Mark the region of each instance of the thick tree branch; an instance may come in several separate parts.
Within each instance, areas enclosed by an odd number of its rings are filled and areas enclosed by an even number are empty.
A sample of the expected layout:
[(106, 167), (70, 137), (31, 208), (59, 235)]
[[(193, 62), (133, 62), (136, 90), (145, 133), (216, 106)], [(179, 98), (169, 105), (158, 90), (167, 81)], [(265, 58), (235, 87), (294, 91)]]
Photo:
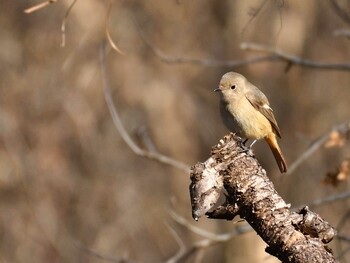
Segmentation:
[[(224, 218), (231, 220), (236, 214), (246, 220), (257, 233), (268, 245), (266, 251), (284, 262), (335, 262), (335, 258), (324, 244), (330, 242), (335, 234), (335, 230), (319, 216), (311, 211), (306, 207), (297, 212), (292, 212), (289, 205), (279, 196), (270, 180), (251, 152), (246, 153), (240, 138), (231, 133), (212, 149), (212, 155), (206, 162), (196, 164), (192, 169), (190, 191), (193, 217), (197, 220), (204, 214), (212, 218)], [(219, 196), (225, 191), (228, 197), (225, 204), (212, 212), (208, 212), (216, 206)]]

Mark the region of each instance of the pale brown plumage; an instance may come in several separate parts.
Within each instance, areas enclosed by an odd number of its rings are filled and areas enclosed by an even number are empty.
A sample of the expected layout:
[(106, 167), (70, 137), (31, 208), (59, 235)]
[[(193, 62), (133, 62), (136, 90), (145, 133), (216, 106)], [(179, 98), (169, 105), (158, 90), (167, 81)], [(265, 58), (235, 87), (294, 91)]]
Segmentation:
[(219, 87), (219, 88), (214, 91), (220, 91), (220, 111), (224, 123), (228, 128), (239, 136), (244, 138), (257, 140), (264, 138), (270, 147), (279, 167), (279, 168), (282, 173), (287, 171), (287, 167), (286, 162), (280, 149), (277, 142), (276, 136), (281, 137), (280, 130), (272, 110), (266, 97), (257, 87), (252, 84), (241, 74), (233, 72), (230, 72), (223, 75)]

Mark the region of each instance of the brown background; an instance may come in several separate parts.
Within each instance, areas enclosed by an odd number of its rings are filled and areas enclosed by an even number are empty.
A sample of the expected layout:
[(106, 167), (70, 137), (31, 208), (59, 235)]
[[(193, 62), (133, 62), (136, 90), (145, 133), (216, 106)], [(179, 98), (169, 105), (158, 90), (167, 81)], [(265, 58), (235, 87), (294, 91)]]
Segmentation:
[[(67, 18), (66, 47), (61, 49), (60, 26), (65, 13), (71, 2), (63, 0), (31, 14), (24, 14), (23, 10), (41, 1), (3, 1), (0, 11), (0, 74), (1, 78), (0, 101), (0, 262), (107, 262), (86, 250), (116, 259), (125, 257), (135, 262), (161, 262), (167, 260), (178, 251), (179, 247), (167, 225), (172, 226), (187, 246), (202, 238), (174, 222), (168, 212), (173, 210), (197, 226), (215, 233), (224, 233), (245, 224), (201, 219), (199, 223), (192, 222), (188, 191), (189, 175), (176, 169), (135, 155), (125, 143), (115, 128), (103, 97), (102, 81), (98, 57), (99, 45), (105, 36), (105, 21), (108, 5), (107, 1), (78, 1)], [(147, 127), (158, 151), (191, 165), (208, 157), (211, 148), (227, 131), (222, 124), (218, 112), (218, 97), (213, 91), (223, 73), (234, 70), (244, 74), (268, 96), (282, 132), (281, 147), (289, 164), (304, 152), (313, 140), (326, 133), (335, 125), (349, 120), (350, 92), (350, 75), (348, 71), (327, 71), (294, 66), (286, 73), (286, 63), (266, 62), (239, 67), (194, 65), (189, 63), (170, 64), (160, 60), (140, 37), (140, 28), (154, 46), (169, 56), (218, 60), (242, 60), (264, 54), (240, 50), (240, 43), (250, 41), (278, 47), (286, 52), (317, 61), (345, 63), (349, 60), (350, 43), (347, 38), (334, 36), (334, 30), (350, 27), (337, 14), (328, 1), (309, 0), (281, 1), (217, 1), (149, 0), (145, 1), (114, 1), (109, 22), (112, 38), (126, 55), (121, 55), (107, 48), (107, 64), (114, 101), (128, 132), (139, 143), (136, 134), (139, 127)], [(321, 183), (327, 172), (335, 170), (341, 161), (349, 156), (349, 146), (319, 150), (290, 176), (281, 178), (272, 155), (263, 141), (253, 147), (257, 157), (268, 172), (279, 193), (294, 207), (347, 190), (350, 184), (347, 180), (335, 188)], [(196, 258), (202, 262), (277, 262), (264, 252), (265, 244), (252, 232), (237, 237), (230, 242), (203, 250), (187, 261), (194, 262)], [(349, 200), (344, 200), (332, 204), (315, 207), (315, 211), (335, 227), (349, 210)], [(332, 246), (338, 256), (350, 244), (333, 241)], [(339, 231), (344, 235), (350, 235), (348, 223)], [(339, 1), (346, 12), (350, 10), (347, 1)], [(259, 6), (263, 6), (255, 18), (251, 16)]]

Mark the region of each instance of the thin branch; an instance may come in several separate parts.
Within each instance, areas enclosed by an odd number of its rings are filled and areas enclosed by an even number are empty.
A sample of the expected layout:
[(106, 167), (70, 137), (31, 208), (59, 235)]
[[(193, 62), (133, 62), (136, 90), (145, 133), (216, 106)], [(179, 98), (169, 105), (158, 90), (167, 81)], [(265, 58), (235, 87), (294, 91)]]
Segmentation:
[(269, 55), (257, 57), (252, 58), (244, 60), (220, 60), (202, 59), (196, 58), (176, 57), (170, 56), (165, 53), (158, 48), (149, 41), (146, 35), (141, 28), (135, 19), (133, 19), (139, 32), (141, 37), (145, 43), (155, 55), (157, 57), (162, 61), (166, 63), (173, 64), (185, 64), (202, 65), (212, 67), (218, 67), (225, 66), (233, 68), (241, 66), (269, 61), (281, 61), (288, 62), (288, 65), (297, 65), (305, 67), (315, 68), (327, 70), (350, 70), (350, 64), (346, 63), (342, 64), (318, 62), (306, 59), (293, 55), (287, 53), (279, 49), (255, 43), (247, 42), (243, 42), (240, 46), (242, 50), (250, 50), (264, 52), (269, 53)]
[(148, 129), (144, 124), (137, 129), (136, 134), (139, 139), (148, 151), (153, 152), (157, 152), (157, 149), (149, 133)]
[(344, 260), (344, 256), (350, 251), (350, 247), (348, 247), (340, 253), (337, 258), (338, 261), (339, 259), (339, 262), (346, 262), (344, 263), (348, 262)]
[(264, 45), (256, 43), (249, 42), (245, 42), (241, 44), (241, 50), (249, 50), (263, 52), (268, 53), (275, 56), (275, 61), (284, 61), (294, 65), (298, 65), (306, 67), (322, 69), (329, 70), (350, 70), (350, 64), (348, 63), (341, 64), (331, 63), (318, 62), (306, 59), (293, 55), (287, 53), (279, 49)]
[[(344, 250), (342, 249), (342, 245), (343, 245), (341, 241), (345, 241), (343, 240), (342, 239), (342, 235), (337, 235), (337, 240), (336, 238), (337, 243), (336, 244), (336, 248), (338, 252), (338, 260), (342, 262), (344, 262), (346, 261), (344, 257), (347, 252), (348, 252), (349, 248), (348, 248)], [(338, 223), (336, 227), (336, 229), (340, 232), (342, 229), (346, 224), (350, 215), (350, 208), (342, 217)], [(350, 241), (350, 237), (349, 240), (344, 240), (346, 241)]]
[(339, 235), (336, 237), (340, 240), (350, 242), (350, 237), (349, 236)]
[(327, 204), (337, 201), (350, 198), (350, 190), (349, 192), (345, 192), (338, 194), (334, 195), (319, 199), (315, 200), (308, 204), (308, 206), (313, 207), (313, 206), (317, 206)]
[(222, 243), (224, 243), (241, 234), (252, 231), (252, 228), (248, 225), (241, 226), (235, 228), (232, 232), (220, 234), (216, 234), (197, 227), (192, 224), (187, 220), (178, 214), (173, 211), (168, 212), (176, 222), (186, 228), (190, 231), (205, 238), (205, 239), (195, 242), (191, 246), (184, 250), (178, 251), (178, 253), (166, 261), (168, 263), (172, 263), (181, 262), (188, 258), (188, 257), (202, 249), (206, 248)]
[(333, 9), (338, 16), (345, 22), (349, 24), (350, 24), (350, 15), (340, 6), (336, 0), (331, 0), (329, 1)]
[(135, 263), (135, 262), (125, 258), (126, 257), (115, 257), (103, 255), (100, 253), (94, 250), (93, 250), (86, 246), (81, 243), (82, 242), (75, 241), (74, 243), (76, 247), (77, 247), (82, 250), (99, 259), (101, 259), (105, 261), (117, 263)]
[(177, 232), (168, 224), (166, 224), (170, 231), (177, 243), (179, 247), (179, 249), (177, 253), (165, 262), (171, 263), (172, 262), (178, 262), (178, 258), (180, 258), (182, 254), (186, 251), (185, 245), (184, 243)]
[(108, 7), (107, 12), (105, 23), (105, 33), (108, 41), (112, 48), (118, 53), (122, 55), (125, 55), (125, 53), (116, 45), (111, 36), (109, 26), (109, 21), (111, 13), (111, 12), (113, 5), (113, 0), (110, 0), (109, 3)]
[(333, 30), (333, 35), (338, 36), (342, 36), (348, 38), (350, 38), (350, 31), (346, 29), (338, 29), (334, 31)]
[(242, 30), (242, 33), (241, 34), (243, 35), (248, 27), (252, 22), (258, 15), (262, 10), (268, 1), (269, 0), (264, 0), (259, 7), (254, 9), (255, 8), (251, 8), (250, 13), (247, 13), (251, 16), (247, 23), (245, 24)]
[(233, 232), (224, 233), (220, 234), (213, 233), (209, 231), (200, 228), (192, 224), (187, 220), (186, 219), (175, 212), (170, 210), (170, 214), (173, 219), (179, 224), (185, 227), (190, 231), (194, 233), (207, 239), (222, 241), (222, 240), (226, 240), (235, 236), (239, 234), (243, 234), (244, 233), (249, 232), (252, 230), (251, 226), (247, 224), (247, 225), (236, 227)]
[(185, 250), (180, 251), (174, 256), (167, 260), (166, 263), (171, 263), (182, 262), (190, 256), (200, 250), (203, 249), (219, 244), (227, 242), (236, 236), (237, 236), (245, 232), (251, 231), (250, 226), (246, 226), (246, 228), (235, 228), (234, 231), (229, 233), (217, 235), (213, 234), (215, 237), (214, 239), (206, 238), (208, 239), (203, 239), (194, 243), (189, 247)]
[(24, 10), (24, 13), (29, 14), (39, 10), (43, 8), (44, 8), (49, 5), (57, 2), (59, 0), (50, 0), (46, 1), (31, 7)]
[(65, 47), (66, 41), (66, 22), (67, 18), (71, 11), (74, 5), (76, 4), (77, 0), (73, 0), (73, 1), (68, 8), (65, 13), (61, 26), (61, 34), (62, 36), (61, 47)]
[(170, 216), (179, 224), (185, 227), (190, 231), (205, 238), (210, 239), (215, 239), (217, 235), (217, 234), (210, 232), (201, 228), (197, 227), (192, 224), (187, 220), (183, 217), (178, 214), (174, 211), (170, 210), (172, 211), (169, 211)]
[(273, 55), (256, 57), (250, 59), (242, 60), (219, 60), (203, 59), (195, 58), (177, 57), (173, 57), (166, 54), (150, 42), (148, 38), (134, 18), (134, 22), (144, 43), (147, 45), (157, 58), (166, 63), (173, 64), (188, 64), (201, 65), (213, 67), (219, 67), (223, 66), (232, 67), (237, 67), (257, 63), (268, 61), (272, 61), (277, 59), (277, 57)]
[(103, 42), (100, 46), (100, 60), (102, 76), (104, 94), (106, 102), (116, 128), (126, 143), (135, 154), (144, 157), (172, 166), (189, 174), (190, 168), (189, 170), (189, 165), (185, 164), (170, 157), (164, 155), (157, 152), (152, 152), (145, 150), (141, 149), (131, 138), (125, 129), (120, 118), (116, 108), (112, 99), (109, 82), (108, 83), (107, 72), (105, 62), (105, 45)]
[(326, 143), (333, 131), (334, 132), (341, 132), (343, 133), (349, 130), (349, 122), (346, 122), (332, 128), (329, 132), (315, 140), (306, 151), (305, 151), (291, 164), (287, 173), (288, 175), (293, 173), (299, 166), (315, 152)]

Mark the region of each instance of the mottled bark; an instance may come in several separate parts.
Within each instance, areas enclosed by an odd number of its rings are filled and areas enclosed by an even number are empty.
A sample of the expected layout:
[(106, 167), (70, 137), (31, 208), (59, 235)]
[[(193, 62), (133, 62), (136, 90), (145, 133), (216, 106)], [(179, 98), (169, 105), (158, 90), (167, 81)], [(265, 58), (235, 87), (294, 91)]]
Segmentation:
[[(263, 240), (268, 244), (266, 251), (277, 257), (283, 262), (335, 262), (333, 254), (325, 244), (331, 241), (336, 232), (332, 227), (319, 216), (311, 211), (306, 207), (297, 212), (292, 212), (289, 205), (277, 193), (272, 183), (267, 176), (265, 171), (259, 164), (251, 151), (245, 151), (240, 138), (232, 134), (224, 137), (217, 146), (213, 147), (211, 157), (203, 163), (199, 163), (192, 167), (190, 191), (193, 217), (197, 221), (203, 214), (210, 218), (231, 220), (237, 215), (246, 220)], [(212, 210), (217, 204), (218, 198), (223, 194), (227, 195), (225, 203)]]

